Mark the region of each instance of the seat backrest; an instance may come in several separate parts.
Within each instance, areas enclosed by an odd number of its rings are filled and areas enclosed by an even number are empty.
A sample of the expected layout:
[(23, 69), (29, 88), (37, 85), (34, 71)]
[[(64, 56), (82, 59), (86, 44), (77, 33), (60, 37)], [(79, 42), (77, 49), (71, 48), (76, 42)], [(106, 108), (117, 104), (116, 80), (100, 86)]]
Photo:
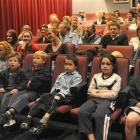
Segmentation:
[[(33, 54), (27, 54), (24, 58), (22, 62), (23, 66), (22, 66), (26, 73), (30, 68), (31, 68), (33, 59)], [(51, 61), (51, 57), (49, 54), (47, 57), (46, 65), (50, 68), (50, 72), (51, 70), (51, 65), (52, 65)]]
[(75, 46), (71, 43), (66, 43), (67, 49), (68, 49), (68, 53), (73, 54), (75, 51)]
[[(52, 85), (53, 85), (57, 77), (60, 73), (64, 72), (64, 60), (65, 62), (66, 55), (58, 55), (56, 59), (55, 64), (54, 70), (52, 76)], [(77, 56), (79, 65), (78, 66), (78, 70), (79, 72), (82, 76), (83, 81), (87, 81), (87, 57), (85, 56)]]
[(42, 43), (42, 44), (37, 43), (33, 45), (36, 46), (40, 49), (39, 50), (45, 51), (44, 50), (46, 49), (47, 45), (46, 43)]
[(106, 24), (97, 25), (99, 24), (95, 25), (96, 27), (96, 34), (98, 35), (102, 35), (105, 29), (106, 25)]
[[(122, 80), (122, 86), (121, 84), (122, 88), (124, 88), (128, 85), (129, 71), (129, 60), (125, 58), (117, 58), (117, 62), (118, 66), (117, 70), (117, 74), (121, 76)], [(100, 65), (100, 63), (101, 57), (94, 57), (92, 64), (91, 72), (90, 77), (89, 83), (90, 83), (94, 74), (101, 72)]]
[(135, 64), (134, 73), (134, 77), (138, 77), (140, 74), (140, 58), (137, 58)]
[(90, 44), (79, 44), (78, 47), (78, 49), (76, 50), (81, 51), (86, 50), (94, 48), (102, 48), (102, 45), (98, 45)]
[(40, 35), (41, 37), (41, 32), (39, 28), (38, 30), (37, 28), (36, 33), (35, 35), (39, 37)]
[(128, 30), (127, 33), (128, 41), (132, 40), (130, 39), (137, 36), (137, 34), (136, 30)]
[(22, 62), (23, 66), (23, 68), (25, 71), (26, 72), (29, 70), (32, 65), (33, 58), (33, 54), (26, 54)]
[(134, 49), (133, 46), (129, 46), (115, 45), (108, 45), (107, 47), (107, 51), (111, 53), (114, 51), (118, 51), (122, 53), (123, 56), (128, 59), (131, 60), (133, 59), (133, 53)]
[(33, 45), (34, 44), (37, 43), (38, 39), (38, 37), (37, 36), (33, 36), (31, 41)]
[(121, 24), (120, 26), (120, 30), (121, 34), (125, 34), (126, 35), (127, 34), (128, 26), (124, 24)]

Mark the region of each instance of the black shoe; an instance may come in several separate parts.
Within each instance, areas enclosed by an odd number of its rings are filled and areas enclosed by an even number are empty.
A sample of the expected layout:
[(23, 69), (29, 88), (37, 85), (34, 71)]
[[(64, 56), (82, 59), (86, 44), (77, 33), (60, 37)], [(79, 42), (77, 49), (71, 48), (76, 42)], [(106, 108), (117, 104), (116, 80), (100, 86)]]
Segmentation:
[(32, 124), (32, 118), (27, 117), (22, 123), (21, 122), (20, 128), (26, 130), (30, 128)]
[(8, 122), (11, 117), (12, 116), (5, 113), (4, 113), (0, 115), (0, 125), (3, 125)]
[(38, 124), (36, 127), (32, 127), (29, 131), (30, 132), (34, 135), (40, 135), (45, 132), (48, 127), (48, 125), (47, 124), (43, 124), (42, 123)]

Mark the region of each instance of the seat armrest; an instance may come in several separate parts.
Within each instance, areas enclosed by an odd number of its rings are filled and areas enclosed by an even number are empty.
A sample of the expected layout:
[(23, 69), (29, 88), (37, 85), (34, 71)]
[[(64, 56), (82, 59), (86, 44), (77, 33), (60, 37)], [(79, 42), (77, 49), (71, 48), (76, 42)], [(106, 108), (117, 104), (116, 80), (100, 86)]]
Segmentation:
[(123, 108), (121, 109), (124, 110), (128, 104), (129, 94), (129, 86), (127, 86), (127, 87), (120, 91), (116, 100), (116, 102), (115, 106), (119, 108)]
[(80, 106), (87, 98), (87, 83), (85, 82), (83, 82), (78, 85), (74, 87), (72, 87), (70, 88), (70, 92), (73, 96), (74, 100), (74, 104), (77, 106)]

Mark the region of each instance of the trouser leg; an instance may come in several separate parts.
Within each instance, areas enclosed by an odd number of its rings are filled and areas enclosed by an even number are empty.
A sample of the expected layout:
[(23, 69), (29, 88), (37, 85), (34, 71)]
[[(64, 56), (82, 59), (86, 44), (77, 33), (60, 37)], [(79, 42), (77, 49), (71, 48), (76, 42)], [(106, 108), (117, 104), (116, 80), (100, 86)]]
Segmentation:
[(101, 101), (102, 102), (98, 104), (97, 107), (94, 118), (95, 120), (95, 126), (96, 132), (95, 134), (96, 140), (107, 140), (108, 138), (109, 131), (111, 123), (110, 115), (112, 111), (109, 107), (110, 106), (110, 102), (108, 101), (103, 101), (105, 100)]
[(35, 99), (36, 95), (36, 93), (35, 92), (27, 91), (22, 91), (24, 92), (20, 92), (16, 94), (13, 94), (13, 95), (9, 103), (8, 107), (10, 108), (14, 108), (17, 112), (21, 112), (27, 105), (29, 102), (29, 101), (33, 101)]
[(13, 95), (9, 93), (11, 92), (8, 92), (4, 94), (2, 99), (1, 104), (2, 108), (6, 110), (10, 101), (10, 100), (12, 96)]
[(93, 133), (93, 118), (91, 117), (92, 113), (96, 110), (96, 105), (91, 99), (89, 100), (83, 104), (80, 108), (79, 117), (79, 131), (80, 133), (84, 133), (88, 135), (89, 134)]
[(28, 114), (29, 115), (33, 117), (33, 116), (37, 116), (40, 112), (44, 112), (44, 113), (49, 111), (50, 107), (51, 108), (54, 97), (50, 94), (48, 93), (44, 93), (44, 94), (40, 96), (40, 98), (36, 103), (30, 110)]

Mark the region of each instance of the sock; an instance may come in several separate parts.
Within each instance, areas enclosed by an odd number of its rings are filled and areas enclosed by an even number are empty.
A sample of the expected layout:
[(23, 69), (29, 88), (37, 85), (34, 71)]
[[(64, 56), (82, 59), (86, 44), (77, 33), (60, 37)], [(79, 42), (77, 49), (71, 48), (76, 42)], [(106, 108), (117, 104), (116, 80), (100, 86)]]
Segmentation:
[(9, 110), (5, 112), (6, 116), (11, 116), (12, 115), (10, 111)]
[(15, 109), (14, 108), (10, 108), (9, 111), (12, 115), (13, 114), (15, 113)]
[(45, 124), (47, 124), (48, 121), (51, 115), (52, 114), (46, 113), (40, 121), (40, 123)]
[(31, 115), (27, 115), (27, 118), (32, 118), (32, 116)]

